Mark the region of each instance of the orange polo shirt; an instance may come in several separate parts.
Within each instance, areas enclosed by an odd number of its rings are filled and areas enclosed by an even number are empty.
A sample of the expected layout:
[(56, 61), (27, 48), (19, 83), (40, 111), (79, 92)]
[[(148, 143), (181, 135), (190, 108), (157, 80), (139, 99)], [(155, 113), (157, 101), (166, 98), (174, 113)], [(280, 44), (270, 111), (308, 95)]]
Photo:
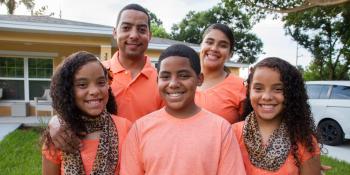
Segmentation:
[(104, 65), (112, 71), (113, 75), (113, 80), (111, 86), (114, 95), (117, 103), (118, 115), (119, 116), (126, 118), (132, 122), (132, 123), (139, 118), (149, 113), (159, 109), (163, 106), (162, 101), (160, 97), (157, 85), (157, 71), (151, 63), (149, 57), (145, 56), (146, 62), (144, 67), (138, 75), (132, 79), (130, 71), (126, 70), (119, 62), (119, 52), (116, 52), (111, 59), (103, 62)]
[(183, 119), (176, 118), (167, 113), (163, 107), (162, 109), (149, 114), (136, 121), (130, 130), (126, 139), (123, 147), (121, 167), (121, 175), (215, 175), (246, 175), (238, 143), (232, 132), (231, 125), (222, 118), (203, 109), (193, 116)]
[[(89, 174), (92, 170), (93, 164), (96, 157), (97, 150), (99, 142), (99, 140), (97, 139), (83, 139), (82, 142), (84, 146), (80, 151), (83, 164), (85, 172), (85, 174)], [(117, 129), (119, 142), (118, 149), (119, 153), (119, 157), (115, 173), (115, 175), (119, 175), (120, 164), (121, 160), (121, 156), (122, 146), (124, 142), (126, 136), (131, 126), (131, 122), (123, 118), (116, 116), (112, 115), (112, 118), (115, 124)], [(57, 150), (52, 146), (49, 151), (49, 149), (42, 148), (42, 153), (45, 157), (47, 159), (53, 163), (56, 164), (60, 165), (60, 170), (62, 175), (64, 174), (64, 170), (62, 158), (61, 151)]]
[(223, 117), (232, 124), (239, 121), (239, 117), (242, 113), (242, 107), (241, 103), (246, 97), (246, 89), (242, 79), (234, 75), (230, 74), (226, 79), (213, 87), (202, 91), (197, 88), (195, 99), (197, 105), (206, 109), (211, 112)]
[[(233, 124), (233, 132), (234, 132), (240, 146), (242, 153), (244, 164), (246, 169), (247, 175), (299, 175), (299, 170), (297, 166), (295, 165), (295, 161), (293, 156), (291, 152), (289, 154), (285, 162), (280, 168), (280, 169), (274, 172), (266, 170), (256, 167), (250, 162), (249, 155), (244, 142), (243, 135), (243, 129), (244, 121), (242, 121), (237, 123)], [(306, 147), (299, 143), (298, 144), (298, 155), (301, 160), (301, 165), (306, 161), (317, 155), (320, 155), (320, 149), (317, 143), (316, 139), (313, 139), (315, 147), (315, 152), (311, 153), (307, 151)]]

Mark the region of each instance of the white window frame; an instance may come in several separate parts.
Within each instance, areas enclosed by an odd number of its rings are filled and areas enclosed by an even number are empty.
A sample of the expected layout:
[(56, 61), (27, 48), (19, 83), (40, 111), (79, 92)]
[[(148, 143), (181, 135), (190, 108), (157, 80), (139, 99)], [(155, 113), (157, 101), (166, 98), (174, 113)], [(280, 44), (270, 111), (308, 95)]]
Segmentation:
[(24, 81), (24, 96), (25, 96), (24, 100), (1, 100), (1, 102), (29, 102), (34, 100), (30, 100), (29, 95), (29, 81), (33, 80), (44, 81), (51, 81), (51, 78), (29, 78), (29, 74), (28, 61), (29, 58), (49, 59), (51, 59), (53, 63), (54, 58), (58, 56), (58, 54), (57, 53), (45, 52), (32, 52), (16, 51), (12, 51), (0, 50), (0, 57), (5, 57), (22, 58), (24, 61), (24, 77), (22, 78), (18, 78), (0, 77), (1, 80), (20, 80)]

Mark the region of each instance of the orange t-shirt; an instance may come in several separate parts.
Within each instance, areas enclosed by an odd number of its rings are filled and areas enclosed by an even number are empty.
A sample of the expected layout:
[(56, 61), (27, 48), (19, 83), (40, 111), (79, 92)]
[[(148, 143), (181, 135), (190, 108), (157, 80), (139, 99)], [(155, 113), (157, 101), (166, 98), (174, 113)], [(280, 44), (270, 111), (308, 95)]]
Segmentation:
[(119, 116), (126, 118), (132, 122), (132, 123), (141, 117), (149, 113), (159, 109), (164, 105), (160, 97), (157, 85), (157, 72), (151, 63), (149, 57), (145, 56), (146, 62), (142, 70), (137, 76), (132, 79), (130, 71), (126, 70), (119, 62), (119, 52), (116, 52), (111, 59), (103, 62), (106, 68), (110, 68), (113, 74), (113, 80), (111, 86), (114, 95), (117, 103), (118, 115)]
[[(90, 174), (96, 155), (99, 142), (99, 140), (97, 139), (84, 139), (86, 140), (82, 140), (82, 142), (84, 146), (82, 150), (80, 150), (80, 152), (85, 172), (85, 174)], [(121, 160), (121, 156), (122, 146), (125, 140), (125, 138), (131, 126), (131, 122), (126, 119), (116, 116), (112, 115), (112, 117), (117, 129), (119, 142), (118, 150), (119, 152), (119, 156), (115, 174), (119, 175), (120, 164)], [(61, 167), (60, 170), (62, 175), (64, 174), (63, 163), (61, 153), (61, 151), (57, 150), (52, 146), (49, 151), (49, 149), (42, 148), (42, 153), (45, 157), (47, 159), (55, 164), (57, 164)]]
[(238, 175), (245, 174), (244, 166), (238, 144), (232, 132), (232, 129), (229, 123), (220, 117), (203, 109), (192, 117), (184, 119), (180, 119), (172, 116), (165, 111), (165, 108), (149, 114), (136, 121), (133, 125), (129, 132), (123, 147), (121, 167), (121, 175), (175, 175), (228, 175), (233, 174)]
[[(291, 152), (289, 154), (286, 161), (285, 162), (280, 168), (280, 169), (274, 172), (266, 170), (256, 167), (250, 162), (249, 155), (244, 142), (243, 135), (243, 129), (244, 121), (242, 121), (237, 123), (233, 124), (233, 132), (234, 132), (240, 146), (242, 153), (244, 164), (246, 169), (247, 175), (268, 175), (297, 175), (299, 174), (299, 170), (297, 166), (295, 164), (295, 160)], [(316, 155), (320, 155), (320, 149), (317, 143), (316, 139), (314, 139), (314, 144), (316, 145), (314, 154), (307, 151), (306, 147), (305, 147), (299, 143), (298, 146), (298, 155), (302, 164)]]
[(226, 79), (213, 87), (202, 91), (197, 89), (195, 99), (197, 105), (224, 118), (232, 124), (239, 121), (239, 117), (242, 113), (242, 108), (241, 103), (246, 97), (246, 90), (243, 79), (240, 78), (234, 75), (230, 74)]

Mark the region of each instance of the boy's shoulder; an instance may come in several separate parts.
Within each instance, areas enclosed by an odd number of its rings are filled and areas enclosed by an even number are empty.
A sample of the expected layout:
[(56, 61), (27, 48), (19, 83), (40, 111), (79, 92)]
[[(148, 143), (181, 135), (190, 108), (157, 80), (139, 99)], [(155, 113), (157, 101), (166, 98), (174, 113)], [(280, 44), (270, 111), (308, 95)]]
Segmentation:
[(136, 120), (135, 123), (145, 123), (155, 121), (159, 119), (160, 119), (160, 117), (164, 111), (164, 108), (160, 108), (162, 109), (157, 110), (145, 115), (142, 117)]
[(220, 116), (207, 110), (203, 108), (202, 108), (201, 112), (205, 119), (206, 119), (210, 122), (217, 123), (224, 123), (228, 125), (230, 125), (230, 124), (227, 120)]

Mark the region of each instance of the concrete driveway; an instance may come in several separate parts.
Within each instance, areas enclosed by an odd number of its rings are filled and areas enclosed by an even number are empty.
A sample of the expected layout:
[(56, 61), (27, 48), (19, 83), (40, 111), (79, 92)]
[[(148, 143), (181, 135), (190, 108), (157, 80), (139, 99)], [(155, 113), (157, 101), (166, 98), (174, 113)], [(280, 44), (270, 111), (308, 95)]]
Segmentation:
[(27, 126), (39, 126), (46, 125), (51, 117), (39, 117), (31, 116), (29, 117), (0, 117), (0, 141), (8, 134), (10, 133), (22, 125)]
[(5, 123), (7, 124), (0, 123), (0, 141), (8, 134), (17, 129), (21, 124), (19, 123)]
[(328, 150), (328, 154), (324, 154), (330, 157), (345, 161), (348, 163), (350, 163), (350, 140), (348, 140), (346, 141), (342, 145), (336, 146), (332, 146), (324, 145), (324, 149), (323, 151), (327, 152)]

